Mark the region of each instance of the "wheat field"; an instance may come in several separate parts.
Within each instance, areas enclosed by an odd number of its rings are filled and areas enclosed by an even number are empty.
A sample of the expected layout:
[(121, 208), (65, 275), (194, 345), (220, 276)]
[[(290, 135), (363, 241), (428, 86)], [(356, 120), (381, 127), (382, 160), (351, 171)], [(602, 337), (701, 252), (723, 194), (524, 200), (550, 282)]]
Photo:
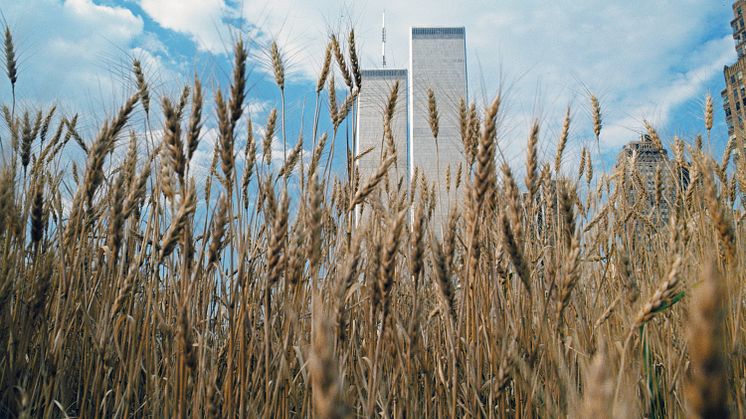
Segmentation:
[[(443, 226), (433, 221), (434, 183), (416, 171), (411, 180), (389, 176), (395, 152), (390, 124), (399, 91), (395, 85), (383, 121), (387, 144), (380, 167), (370, 178), (360, 178), (351, 150), (341, 171), (331, 166), (336, 142), (352, 129), (361, 79), (353, 33), (330, 40), (316, 86), (314, 128), (304, 142), (313, 146), (311, 154), (285, 135), (285, 122), (302, 116), (285, 112), (285, 64), (277, 43), (268, 50), (281, 101), (265, 121), (250, 120), (247, 111), (247, 46), (236, 41), (231, 85), (208, 98), (198, 78), (177, 97), (155, 97), (139, 61), (133, 61), (131, 94), (90, 139), (78, 133), (78, 115), (64, 115), (53, 107), (36, 111), (16, 104), (15, 87), (24, 80), (17, 67), (13, 33), (4, 29), (4, 65), (14, 96), (3, 105), (2, 162), (0, 177), (0, 417), (392, 417), (566, 417), (583, 418), (682, 417), (746, 417), (746, 334), (744, 330), (744, 194), (746, 190), (746, 143), (730, 141), (722, 158), (706, 152), (713, 118), (712, 99), (705, 100), (703, 139), (661, 139), (651, 124), (643, 126), (656, 148), (670, 143), (673, 156), (665, 171), (688, 174), (688, 182), (664, 182), (666, 173), (657, 172), (651, 189), (635, 165), (635, 156), (604, 172), (593, 168), (596, 146), (603, 141), (603, 111), (595, 95), (587, 98), (595, 146), (582, 152), (580, 169), (564, 167), (573, 112), (568, 108), (553, 160), (541, 161), (536, 149), (542, 126), (537, 122), (526, 132), (524, 165), (519, 171), (499, 157), (501, 97), (483, 106), (461, 102), (462, 170), (448, 175), (446, 187), (458, 189), (463, 199), (454, 203)], [(218, 135), (208, 177), (196, 180), (191, 163), (209, 119), (216, 121)], [(285, 143), (281, 167), (272, 164), (272, 140), (277, 136)], [(84, 167), (69, 169), (68, 153), (86, 156)], [(431, 95), (431, 125), (438, 130), (437, 97)], [(356, 223), (354, 215), (363, 206), (370, 215)]]

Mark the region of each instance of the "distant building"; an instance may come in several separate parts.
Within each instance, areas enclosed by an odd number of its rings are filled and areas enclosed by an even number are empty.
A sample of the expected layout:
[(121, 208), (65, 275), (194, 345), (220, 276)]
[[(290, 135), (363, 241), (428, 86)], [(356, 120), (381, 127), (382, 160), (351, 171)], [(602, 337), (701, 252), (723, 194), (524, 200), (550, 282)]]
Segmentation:
[[(460, 198), (456, 193), (453, 185), (459, 164), (464, 165), (465, 160), (460, 131), (459, 116), (459, 104), (461, 100), (468, 100), (467, 94), (466, 36), (464, 27), (413, 27), (410, 34), (409, 93), (409, 168), (411, 177), (417, 166), (427, 180), (436, 187), (436, 201), (433, 219), (438, 226), (447, 221), (449, 206), (458, 206)], [(439, 115), (439, 131), (437, 148), (429, 123), (428, 89), (432, 89), (436, 98)], [(447, 169), (451, 174), (451, 185), (449, 189), (445, 183)]]
[(365, 155), (358, 160), (358, 168), (362, 180), (376, 172), (380, 164), (385, 150), (384, 119), (390, 95), (396, 82), (399, 83), (398, 92), (395, 109), (391, 125), (397, 155), (397, 159), (391, 170), (397, 178), (402, 177), (407, 181), (407, 145), (407, 69), (379, 69), (375, 70), (362, 70), (363, 83), (358, 98), (356, 156), (367, 151)]
[[(675, 205), (678, 190), (684, 190), (688, 183), (688, 171), (684, 168), (678, 168), (675, 162), (670, 161), (666, 150), (657, 146), (648, 135), (641, 135), (640, 140), (630, 142), (624, 146), (618, 157), (617, 167), (625, 163), (627, 170), (621, 185), (626, 196), (627, 204), (637, 209), (642, 215), (649, 216), (654, 220), (660, 223), (665, 223), (669, 219), (671, 210)], [(660, 186), (656, 183), (656, 172), (660, 178)], [(660, 196), (657, 194), (660, 187)]]
[(384, 119), (390, 95), (396, 82), (399, 83), (398, 92), (394, 114), (391, 122), (391, 126), (397, 158), (393, 166), (389, 169), (390, 181), (395, 184), (402, 180), (407, 186), (408, 177), (407, 154), (407, 84), (407, 69), (376, 69), (374, 70), (363, 70), (361, 74), (363, 80), (358, 99), (356, 146), (355, 155), (359, 156), (364, 153), (357, 161), (357, 168), (362, 182), (374, 174), (380, 165), (387, 147), (384, 132)]
[(744, 21), (744, 13), (746, 10), (746, 0), (736, 0), (732, 5), (734, 18), (731, 22), (738, 60), (734, 64), (724, 67), (724, 75), (726, 87), (721, 93), (726, 118), (726, 122), (728, 126), (729, 137), (737, 136), (744, 139), (744, 120), (746, 120), (746, 86), (744, 86), (744, 75), (746, 72), (746, 27)]

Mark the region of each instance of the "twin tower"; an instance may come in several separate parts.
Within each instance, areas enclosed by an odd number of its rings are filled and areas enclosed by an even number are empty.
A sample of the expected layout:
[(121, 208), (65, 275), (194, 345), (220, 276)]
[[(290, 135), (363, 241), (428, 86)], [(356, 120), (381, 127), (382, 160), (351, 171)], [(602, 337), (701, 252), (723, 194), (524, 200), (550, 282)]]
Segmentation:
[[(416, 167), (431, 185), (435, 185), (436, 202), (432, 220), (441, 225), (447, 218), (449, 207), (457, 204), (458, 197), (453, 184), (459, 165), (465, 166), (466, 159), (461, 138), (460, 117), (460, 100), (468, 103), (467, 88), (466, 36), (464, 27), (412, 27), (409, 40), (409, 69), (379, 69), (362, 71), (363, 82), (358, 100), (356, 155), (371, 150), (358, 160), (358, 169), (362, 180), (375, 173), (380, 164), (386, 144), (383, 121), (392, 87), (398, 80), (399, 90), (395, 111), (391, 123), (397, 160), (390, 170), (406, 182), (410, 181)], [(436, 99), (439, 118), (437, 142), (431, 129), (428, 93), (431, 89)], [(445, 184), (449, 179), (451, 183), (450, 188)], [(452, 173), (447, 180), (446, 172)]]

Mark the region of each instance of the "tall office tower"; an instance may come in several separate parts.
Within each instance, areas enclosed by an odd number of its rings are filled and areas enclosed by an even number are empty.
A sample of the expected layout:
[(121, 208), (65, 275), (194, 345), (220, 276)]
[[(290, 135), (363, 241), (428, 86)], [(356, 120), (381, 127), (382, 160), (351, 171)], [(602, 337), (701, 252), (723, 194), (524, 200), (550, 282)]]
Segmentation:
[[(458, 205), (462, 194), (455, 191), (454, 184), (459, 165), (465, 166), (465, 155), (461, 139), (459, 119), (459, 104), (462, 99), (468, 101), (467, 90), (466, 36), (464, 27), (411, 27), (410, 47), (409, 100), (410, 106), (409, 167), (411, 177), (417, 167), (431, 185), (434, 184), (436, 189), (436, 200), (433, 221), (440, 225), (447, 221), (449, 207)], [(439, 129), (437, 143), (430, 128), (429, 117), (428, 93), (429, 88), (433, 91), (436, 99), (439, 116)], [(446, 172), (451, 172), (451, 185), (446, 185)]]
[(733, 32), (733, 37), (735, 41), (738, 59), (733, 65), (724, 67), (724, 75), (726, 87), (721, 94), (729, 133), (729, 137), (738, 136), (739, 139), (746, 138), (744, 130), (744, 120), (746, 120), (746, 89), (743, 78), (746, 71), (746, 28), (744, 24), (744, 11), (746, 11), (746, 0), (738, 0), (733, 3), (733, 9), (734, 19), (730, 21)]
[[(659, 224), (666, 223), (670, 216), (670, 212), (676, 203), (677, 189), (685, 190), (688, 183), (688, 169), (679, 167), (669, 160), (666, 150), (655, 145), (649, 136), (645, 134), (637, 141), (632, 141), (624, 146), (618, 157), (617, 167), (623, 164), (626, 166), (625, 176), (621, 179), (621, 186), (626, 196), (626, 200), (630, 208), (636, 207), (642, 215), (648, 217), (651, 222)], [(680, 187), (676, 187), (678, 182)]]
[(356, 146), (355, 155), (365, 154), (357, 161), (357, 168), (362, 182), (375, 173), (381, 162), (388, 147), (386, 143), (384, 132), (384, 118), (393, 87), (398, 82), (398, 92), (395, 109), (391, 123), (391, 127), (397, 158), (394, 164), (389, 170), (389, 179), (395, 186), (401, 179), (404, 186), (408, 186), (407, 157), (407, 69), (379, 69), (377, 70), (363, 70), (361, 75), (363, 80), (358, 99)]

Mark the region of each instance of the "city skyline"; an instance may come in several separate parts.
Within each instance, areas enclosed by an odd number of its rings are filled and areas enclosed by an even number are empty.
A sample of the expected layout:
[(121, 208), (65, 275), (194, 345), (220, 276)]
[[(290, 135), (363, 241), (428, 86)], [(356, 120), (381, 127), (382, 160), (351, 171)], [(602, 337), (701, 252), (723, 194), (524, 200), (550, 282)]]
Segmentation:
[[(665, 139), (675, 135), (691, 141), (702, 123), (702, 97), (712, 91), (716, 109), (721, 109), (722, 68), (737, 59), (728, 23), (732, 17), (731, 2), (687, 1), (687, 7), (671, 8), (662, 3), (638, 1), (626, 4), (579, 1), (570, 6), (511, 1), (482, 3), (481, 13), (471, 14), (457, 4), (383, 1), (356, 6), (354, 11), (325, 0), (319, 2), (257, 1), (242, 5), (232, 1), (215, 0), (196, 2), (168, 0), (51, 1), (31, 0), (20, 2), (0, 0), (4, 15), (20, 34), (20, 52), (40, 48), (39, 53), (26, 54), (21, 62), (22, 76), (30, 84), (19, 87), (32, 103), (46, 104), (56, 96), (65, 96), (64, 109), (96, 115), (80, 128), (93, 125), (114, 107), (125, 93), (117, 87), (131, 55), (140, 58), (159, 95), (179, 96), (179, 84), (191, 80), (196, 72), (211, 79), (207, 88), (225, 85), (230, 74), (231, 24), (241, 27), (251, 46), (251, 113), (254, 120), (264, 121), (279, 95), (272, 82), (271, 64), (261, 51), (275, 38), (288, 66), (287, 109), (298, 110), (313, 99), (313, 91), (302, 87), (321, 66), (328, 33), (343, 33), (355, 26), (361, 63), (366, 69), (380, 63), (381, 12), (386, 9), (388, 67), (406, 67), (408, 26), (461, 24), (469, 30), (470, 96), (480, 105), (503, 86), (505, 123), (502, 150), (511, 165), (523, 160), (524, 132), (537, 117), (550, 123), (542, 132), (540, 146), (556, 139), (566, 105), (573, 106), (573, 134), (582, 141), (592, 136), (585, 99), (586, 88), (597, 93), (604, 109), (604, 132), (600, 147), (609, 168), (621, 146), (642, 132), (642, 119), (650, 120)], [(728, 136), (723, 114), (716, 111), (713, 132), (713, 151), (722, 152)], [(310, 130), (311, 118), (287, 121), (288, 138)], [(212, 156), (207, 144), (198, 151), (198, 165), (208, 167)], [(335, 167), (344, 168), (343, 152), (335, 155)], [(575, 155), (585, 144), (569, 144)], [(10, 95), (9, 86), (0, 86), (0, 95)], [(183, 13), (170, 13), (176, 3)], [(214, 121), (208, 121), (206, 133), (214, 127)]]
[[(402, 180), (407, 188), (417, 171), (435, 193), (436, 201), (432, 219), (441, 224), (448, 218), (441, 208), (459, 200), (456, 177), (463, 171), (466, 160), (461, 136), (459, 108), (461, 101), (468, 103), (468, 89), (466, 51), (466, 31), (464, 27), (411, 27), (410, 32), (410, 61), (407, 69), (364, 69), (357, 113), (356, 142), (356, 155), (363, 153), (357, 164), (360, 178), (365, 179), (373, 175), (386, 156), (388, 149), (383, 124), (390, 95), (395, 82), (399, 82), (398, 92), (391, 133), (397, 156), (395, 163), (389, 170), (395, 177), (395, 184)], [(431, 100), (435, 101), (437, 128), (432, 125)], [(382, 32), (382, 66), (385, 66), (385, 25)]]

